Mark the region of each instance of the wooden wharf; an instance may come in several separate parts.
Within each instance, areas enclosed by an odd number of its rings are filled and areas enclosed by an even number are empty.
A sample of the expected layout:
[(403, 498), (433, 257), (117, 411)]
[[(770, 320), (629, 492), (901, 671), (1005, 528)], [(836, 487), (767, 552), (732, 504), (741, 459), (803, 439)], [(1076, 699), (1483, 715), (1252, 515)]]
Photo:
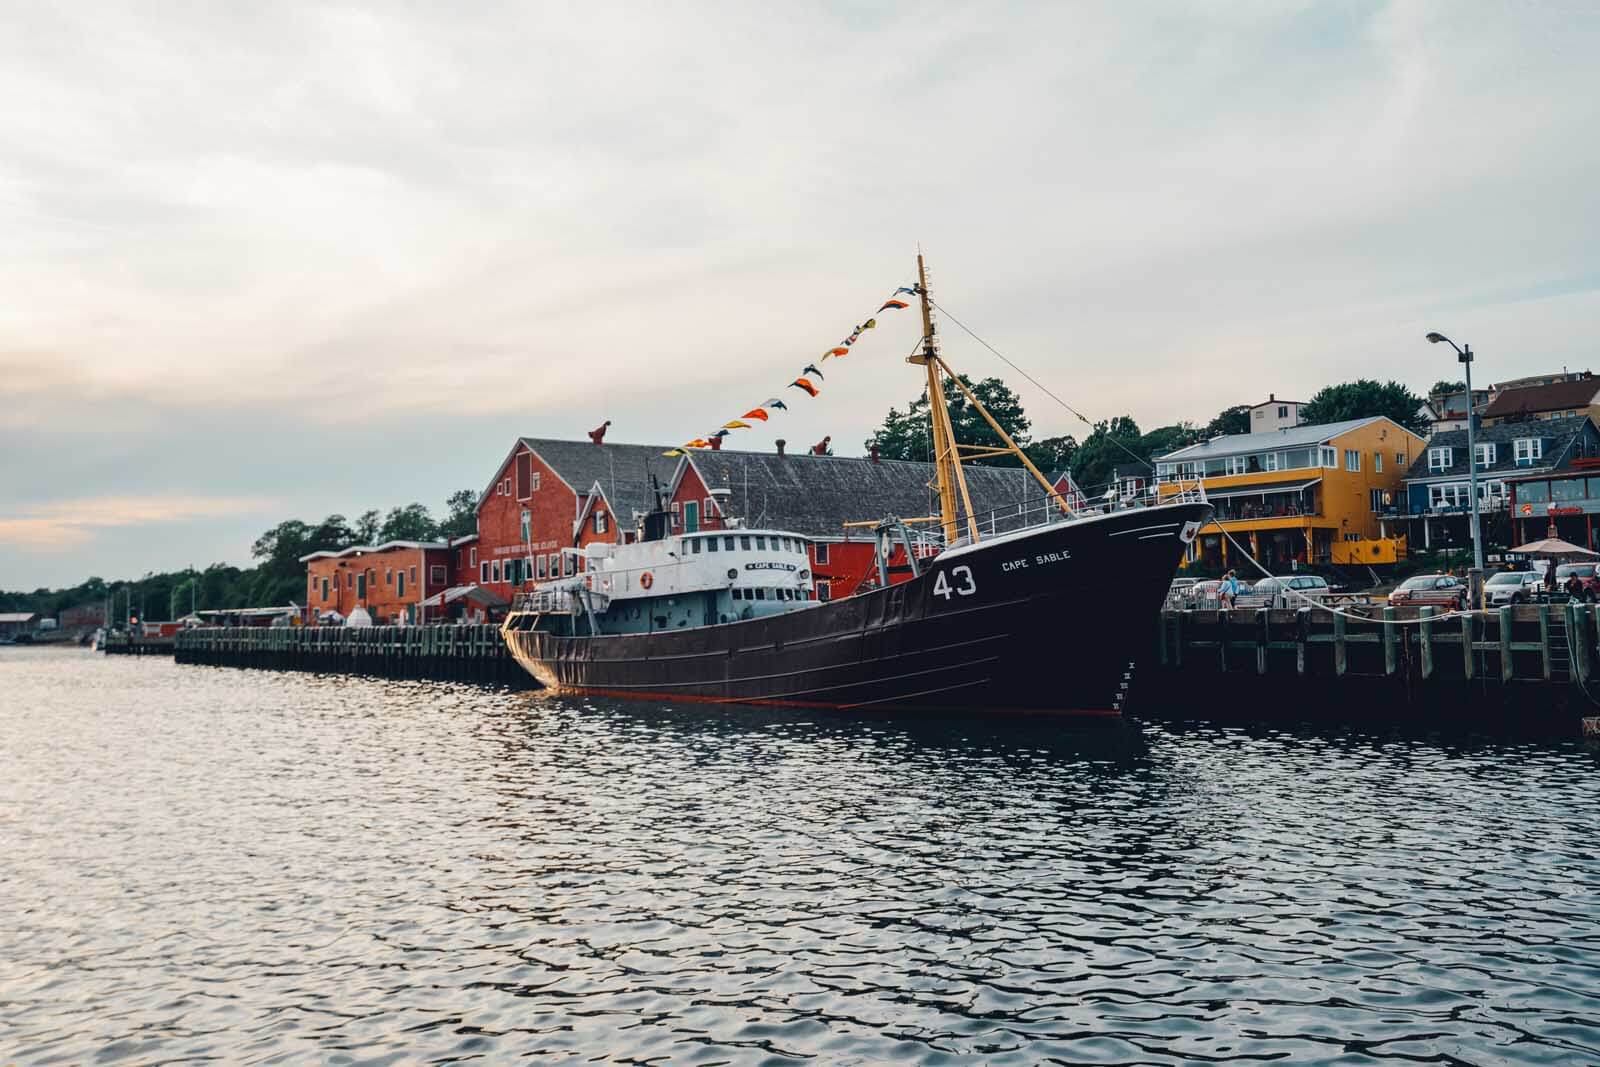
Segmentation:
[(1138, 670), (1133, 709), (1149, 708), (1152, 702), (1180, 702), (1196, 712), (1210, 712), (1220, 703), (1258, 713), (1280, 710), (1386, 714), (1400, 707), (1454, 711), (1522, 710), (1563, 715), (1589, 713), (1600, 703), (1600, 606), (1573, 602), (1528, 604), (1454, 615), (1438, 607), (1373, 607), (1367, 619), (1302, 606), (1298, 609), (1168, 610), (1161, 613), (1150, 669)]
[(512, 658), (495, 624), (447, 625), (334, 627), (201, 627), (180, 632), (176, 637), (175, 661), (185, 664), (356, 674), (381, 677), (465, 681), (529, 689), (537, 684)]

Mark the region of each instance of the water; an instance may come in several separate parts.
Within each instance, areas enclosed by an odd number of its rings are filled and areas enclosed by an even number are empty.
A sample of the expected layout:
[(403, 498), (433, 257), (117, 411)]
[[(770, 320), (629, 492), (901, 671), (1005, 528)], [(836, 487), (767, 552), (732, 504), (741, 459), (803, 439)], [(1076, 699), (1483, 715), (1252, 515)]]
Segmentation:
[(1600, 759), (1576, 740), (1426, 739), (1319, 728), (1224, 728), (1186, 724), (851, 720), (836, 716), (587, 703), (459, 686), (193, 668), (65, 651), (0, 649), (0, 1062), (73, 1063), (503, 1060), (711, 1063), (1064, 1063), (1333, 1062), (1600, 1063)]

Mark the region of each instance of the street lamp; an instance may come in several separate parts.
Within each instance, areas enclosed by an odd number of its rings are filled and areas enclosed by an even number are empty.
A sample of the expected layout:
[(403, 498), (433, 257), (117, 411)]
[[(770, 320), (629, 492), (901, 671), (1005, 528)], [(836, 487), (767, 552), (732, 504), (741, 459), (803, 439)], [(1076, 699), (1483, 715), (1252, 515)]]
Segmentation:
[(1466, 412), (1467, 420), (1467, 444), (1469, 460), (1470, 530), (1474, 553), (1474, 565), (1470, 577), (1471, 591), (1474, 605), (1480, 603), (1484, 565), (1484, 558), (1480, 533), (1479, 506), (1475, 438), (1475, 418), (1471, 377), (1473, 354), (1469, 345), (1459, 346), (1440, 333), (1430, 331), (1425, 338), (1431, 343), (1446, 343), (1456, 350), (1459, 362), (1465, 366)]

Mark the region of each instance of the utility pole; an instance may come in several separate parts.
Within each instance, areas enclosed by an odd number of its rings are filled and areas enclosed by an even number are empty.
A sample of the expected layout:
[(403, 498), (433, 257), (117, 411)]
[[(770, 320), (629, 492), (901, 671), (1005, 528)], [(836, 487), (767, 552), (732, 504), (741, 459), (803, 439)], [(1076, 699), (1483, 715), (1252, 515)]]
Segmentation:
[(1458, 346), (1442, 334), (1431, 332), (1425, 336), (1430, 343), (1446, 342), (1457, 351), (1459, 362), (1465, 366), (1465, 376), (1470, 507), (1470, 533), (1474, 554), (1474, 564), (1470, 574), (1470, 592), (1474, 606), (1480, 606), (1485, 565), (1480, 529), (1480, 516), (1475, 439), (1476, 414), (1474, 409), (1471, 370), (1474, 357), (1470, 345)]

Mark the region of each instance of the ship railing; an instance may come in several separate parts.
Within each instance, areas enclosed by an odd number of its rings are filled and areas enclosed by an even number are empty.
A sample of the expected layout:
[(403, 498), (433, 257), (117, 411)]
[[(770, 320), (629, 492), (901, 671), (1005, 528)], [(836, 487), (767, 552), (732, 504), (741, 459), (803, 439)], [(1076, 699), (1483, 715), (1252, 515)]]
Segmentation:
[(604, 611), (609, 603), (609, 597), (585, 587), (581, 582), (568, 581), (559, 586), (541, 588), (531, 591), (517, 594), (513, 599), (513, 611), (546, 614), (564, 614), (575, 615), (583, 613), (586, 603), (588, 611), (595, 612)]
[[(1104, 486), (1023, 500), (1015, 504), (977, 513), (973, 517), (980, 539), (1043, 526), (1128, 510), (1181, 503), (1207, 502), (1204, 487), (1197, 482), (1184, 485), (1170, 484), (1162, 486), (1159, 493), (1145, 489), (1129, 491), (1125, 483), (1110, 483)], [(943, 534), (935, 522), (915, 529), (914, 538), (936, 547), (943, 547)], [(963, 533), (958, 543), (967, 541), (965, 521), (958, 524)]]

